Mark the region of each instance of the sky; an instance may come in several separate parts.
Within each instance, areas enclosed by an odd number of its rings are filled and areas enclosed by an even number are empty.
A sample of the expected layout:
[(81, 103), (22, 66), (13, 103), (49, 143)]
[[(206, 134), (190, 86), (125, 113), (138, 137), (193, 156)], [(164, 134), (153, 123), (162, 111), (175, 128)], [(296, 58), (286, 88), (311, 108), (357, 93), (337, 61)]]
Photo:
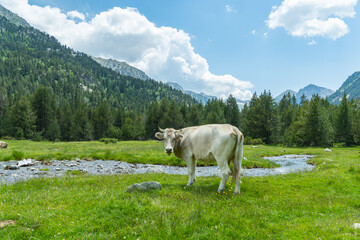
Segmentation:
[(360, 70), (360, 8), (357, 0), (260, 0), (256, 1), (246, 0), (183, 0), (179, 1), (159, 0), (108, 0), (104, 1), (84, 0), (0, 0), (0, 4), (27, 20), (31, 25), (54, 36), (62, 43), (76, 50), (95, 56), (125, 61), (142, 70), (153, 79), (165, 82), (169, 81), (178, 83), (185, 89), (225, 98), (230, 94), (241, 100), (249, 100), (254, 92), (270, 91), (274, 97), (288, 89), (296, 91), (310, 84), (337, 90), (350, 74)]

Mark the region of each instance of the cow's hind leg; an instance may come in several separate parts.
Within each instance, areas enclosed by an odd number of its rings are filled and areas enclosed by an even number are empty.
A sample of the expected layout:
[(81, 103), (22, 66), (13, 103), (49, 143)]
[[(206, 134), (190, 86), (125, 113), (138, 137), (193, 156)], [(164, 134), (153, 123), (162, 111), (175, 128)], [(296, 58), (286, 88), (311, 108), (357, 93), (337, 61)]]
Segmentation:
[(218, 161), (218, 165), (220, 169), (221, 173), (221, 181), (218, 190), (218, 192), (224, 191), (226, 183), (230, 174), (231, 174), (231, 171), (228, 165), (227, 160), (223, 159), (225, 160), (222, 160)]
[(195, 160), (192, 158), (187, 158), (186, 161), (188, 170), (188, 174), (189, 178), (187, 185), (188, 186), (192, 185), (196, 180), (195, 176), (196, 160)]
[(233, 175), (235, 183), (235, 189), (234, 194), (239, 194), (240, 192), (241, 176), (241, 160), (235, 159), (234, 159), (233, 163), (234, 171)]

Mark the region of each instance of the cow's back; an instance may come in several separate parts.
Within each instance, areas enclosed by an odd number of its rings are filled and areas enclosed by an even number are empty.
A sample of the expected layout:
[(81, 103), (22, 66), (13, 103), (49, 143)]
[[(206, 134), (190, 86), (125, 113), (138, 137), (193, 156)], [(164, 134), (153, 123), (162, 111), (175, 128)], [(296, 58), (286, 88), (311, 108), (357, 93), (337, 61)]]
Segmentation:
[(232, 153), (235, 148), (236, 144), (236, 136), (234, 133), (234, 127), (228, 124), (210, 124), (194, 127), (186, 128), (182, 130), (183, 134), (183, 138), (181, 143), (181, 147), (184, 154), (191, 154), (194, 158), (198, 160), (211, 162), (215, 160), (214, 156), (221, 154), (228, 158)]

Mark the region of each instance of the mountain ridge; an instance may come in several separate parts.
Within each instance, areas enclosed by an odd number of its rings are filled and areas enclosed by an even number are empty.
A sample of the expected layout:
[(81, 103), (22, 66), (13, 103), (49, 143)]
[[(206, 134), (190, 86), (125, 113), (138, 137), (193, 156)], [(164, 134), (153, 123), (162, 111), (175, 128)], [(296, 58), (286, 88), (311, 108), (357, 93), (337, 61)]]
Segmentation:
[(25, 20), (16, 14), (7, 9), (0, 4), (0, 16), (2, 16), (9, 20), (11, 22), (18, 26), (29, 27), (31, 27), (31, 25)]
[(97, 62), (104, 67), (105, 67), (109, 68), (122, 75), (129, 76), (143, 80), (148, 80), (151, 78), (146, 75), (146, 73), (137, 68), (130, 65), (128, 63), (112, 59), (108, 59), (97, 57), (91, 56), (91, 58)]
[(327, 98), (328, 97), (335, 92), (334, 90), (323, 87), (318, 86), (314, 84), (310, 84), (301, 89), (297, 92), (292, 90), (287, 90), (282, 93), (276, 97), (275, 96), (275, 101), (278, 102), (280, 102), (283, 96), (286, 94), (290, 93), (291, 95), (295, 95), (295, 97), (298, 103), (300, 103), (302, 95), (306, 95), (304, 96), (308, 99), (311, 99), (314, 94), (316, 94), (323, 98)]
[(341, 101), (343, 97), (344, 93), (346, 93), (347, 97), (348, 100), (353, 99), (359, 99), (360, 97), (360, 71), (356, 71), (348, 77), (338, 90), (333, 94), (329, 97), (329, 101), (334, 104), (340, 104)]

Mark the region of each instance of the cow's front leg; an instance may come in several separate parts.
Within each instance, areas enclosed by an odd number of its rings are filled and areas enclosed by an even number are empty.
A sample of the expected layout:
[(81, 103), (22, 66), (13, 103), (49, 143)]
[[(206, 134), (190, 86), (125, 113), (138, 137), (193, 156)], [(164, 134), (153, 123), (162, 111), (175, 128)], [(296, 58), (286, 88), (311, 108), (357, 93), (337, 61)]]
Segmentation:
[(196, 181), (195, 174), (196, 161), (194, 159), (190, 158), (186, 160), (187, 164), (189, 180), (187, 184), (187, 186), (190, 186), (191, 185)]

